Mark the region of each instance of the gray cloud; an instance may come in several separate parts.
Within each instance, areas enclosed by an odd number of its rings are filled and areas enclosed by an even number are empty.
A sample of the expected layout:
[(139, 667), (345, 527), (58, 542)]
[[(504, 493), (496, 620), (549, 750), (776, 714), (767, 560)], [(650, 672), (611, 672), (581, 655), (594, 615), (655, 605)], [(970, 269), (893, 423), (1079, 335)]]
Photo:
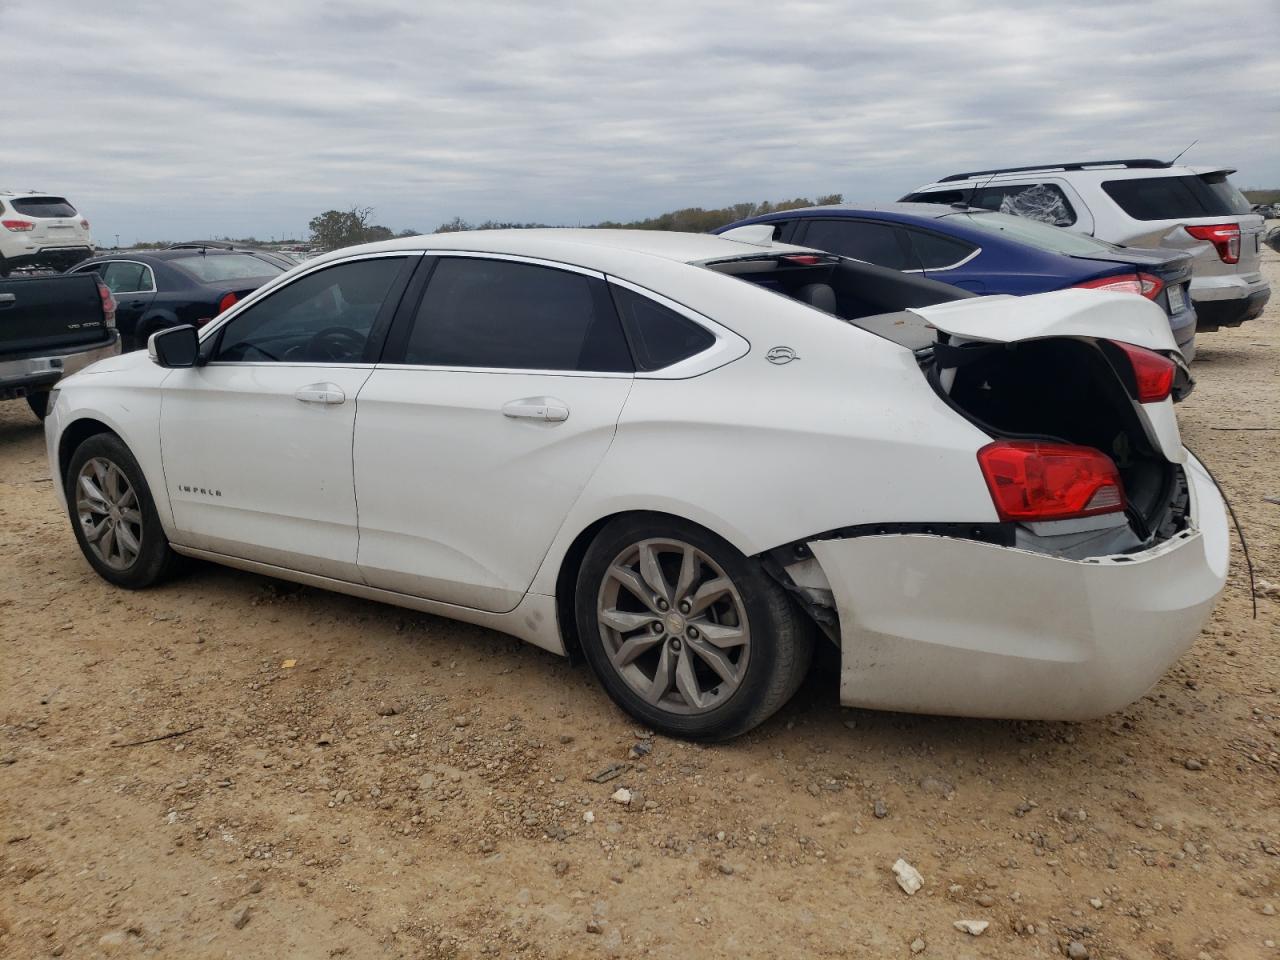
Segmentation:
[(197, 2), (0, 0), (0, 35), (6, 37), (5, 127), (11, 134), (0, 168), (0, 185), (65, 192), (91, 217), (100, 239), (302, 233), (310, 216), (331, 206), (372, 205), (380, 223), (426, 230), (453, 216), (572, 223), (646, 215), (677, 207), (840, 191), (850, 199), (887, 200), (941, 174), (968, 167), (1116, 156), (1170, 156), (1199, 137), (1189, 160), (1237, 165), (1239, 185), (1280, 186), (1280, 16), (1271, 0), (1240, 0), (1215, 23), (1200, 2), (986, 3), (962, 11), (943, 1), (868, 5), (812, 0), (753, 8), (730, 0), (634, 4), (426, 3), (396, 0), (342, 4), (297, 0)]

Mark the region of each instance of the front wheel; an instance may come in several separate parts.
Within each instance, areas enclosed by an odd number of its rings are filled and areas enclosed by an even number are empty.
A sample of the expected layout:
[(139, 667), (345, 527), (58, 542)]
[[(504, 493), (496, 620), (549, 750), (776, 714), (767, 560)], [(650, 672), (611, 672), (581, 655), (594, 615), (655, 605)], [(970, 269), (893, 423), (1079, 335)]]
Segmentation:
[(116, 435), (103, 433), (89, 437), (73, 452), (64, 481), (69, 512), (76, 538), (85, 557), (98, 574), (115, 585), (131, 589), (145, 588), (163, 579), (173, 568), (177, 559), (161, 526), (150, 491), (139, 465), (125, 444)]
[(658, 515), (638, 515), (616, 520), (599, 533), (584, 558), (577, 585), (576, 614), (584, 654), (609, 695), (624, 709), (661, 733), (693, 739), (725, 740), (756, 727), (791, 698), (805, 676), (812, 652), (812, 628), (783, 589), (754, 562), (719, 537), (692, 524)]

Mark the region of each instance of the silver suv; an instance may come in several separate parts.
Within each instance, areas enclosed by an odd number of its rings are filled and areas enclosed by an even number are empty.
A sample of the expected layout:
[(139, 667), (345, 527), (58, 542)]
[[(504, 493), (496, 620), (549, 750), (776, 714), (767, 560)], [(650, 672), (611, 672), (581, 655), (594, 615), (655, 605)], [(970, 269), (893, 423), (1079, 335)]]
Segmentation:
[(1264, 220), (1227, 178), (1235, 169), (1224, 167), (1175, 165), (1150, 158), (995, 169), (950, 175), (904, 196), (904, 201), (962, 204), (1030, 217), (1114, 243), (1140, 247), (1168, 247), (1187, 250), (1195, 256), (1190, 288), (1200, 331), (1238, 325), (1261, 314), (1271, 292), (1261, 273), (1259, 253)]

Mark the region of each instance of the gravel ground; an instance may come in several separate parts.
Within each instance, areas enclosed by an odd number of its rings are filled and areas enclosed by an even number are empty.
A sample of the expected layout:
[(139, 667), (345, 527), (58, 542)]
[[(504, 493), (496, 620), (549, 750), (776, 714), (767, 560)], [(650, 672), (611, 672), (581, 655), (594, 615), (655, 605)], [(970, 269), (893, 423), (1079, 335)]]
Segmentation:
[[(730, 744), (705, 748), (646, 734), (605, 699), (585, 669), (485, 630), (207, 566), (142, 594), (114, 590), (90, 573), (52, 496), (39, 426), (20, 402), (0, 406), (0, 957), (315, 957), (925, 957), (1280, 958), (1280, 730), (1279, 589), (1260, 588), (1255, 621), (1241, 557), (1204, 636), (1147, 697), (1121, 714), (1083, 724), (969, 721), (840, 709), (830, 670), (818, 670), (792, 704), (761, 730)], [(1185, 438), (1216, 470), (1248, 534), (1259, 579), (1280, 584), (1280, 506), (1263, 499), (1280, 496), (1280, 302), (1261, 320), (1201, 338), (1197, 390), (1180, 410)], [(924, 880), (912, 897), (899, 888), (892, 867), (902, 857)], [(1280, 289), (1280, 257), (1263, 248), (1273, 287)], [(978, 936), (956, 928), (956, 920), (990, 923)], [(600, 784), (589, 778), (619, 763), (621, 774)]]

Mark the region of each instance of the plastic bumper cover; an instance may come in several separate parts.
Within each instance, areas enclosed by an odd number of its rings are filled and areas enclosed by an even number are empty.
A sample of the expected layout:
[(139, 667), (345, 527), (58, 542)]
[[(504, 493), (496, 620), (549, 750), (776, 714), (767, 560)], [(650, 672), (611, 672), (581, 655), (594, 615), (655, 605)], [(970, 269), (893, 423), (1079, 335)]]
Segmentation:
[(52, 352), (47, 355), (11, 360), (0, 360), (0, 398), (7, 399), (49, 389), (61, 378), (77, 372), (92, 363), (120, 353), (120, 342), (118, 334), (113, 334), (112, 339), (106, 343), (100, 342), (88, 348), (79, 347), (65, 352)]
[(832, 587), (839, 611), (842, 647), (841, 701), (847, 705), (892, 710), (980, 717), (1081, 720), (1119, 710), (1143, 695), (1194, 641), (1209, 616), (1226, 579), (1229, 553), (1227, 520), (1220, 494), (1199, 463), (1189, 456), (1185, 466), (1191, 492), (1191, 525), (1181, 534), (1143, 553), (1078, 561), (976, 542), (935, 536), (901, 535), (811, 542), (810, 546)]

